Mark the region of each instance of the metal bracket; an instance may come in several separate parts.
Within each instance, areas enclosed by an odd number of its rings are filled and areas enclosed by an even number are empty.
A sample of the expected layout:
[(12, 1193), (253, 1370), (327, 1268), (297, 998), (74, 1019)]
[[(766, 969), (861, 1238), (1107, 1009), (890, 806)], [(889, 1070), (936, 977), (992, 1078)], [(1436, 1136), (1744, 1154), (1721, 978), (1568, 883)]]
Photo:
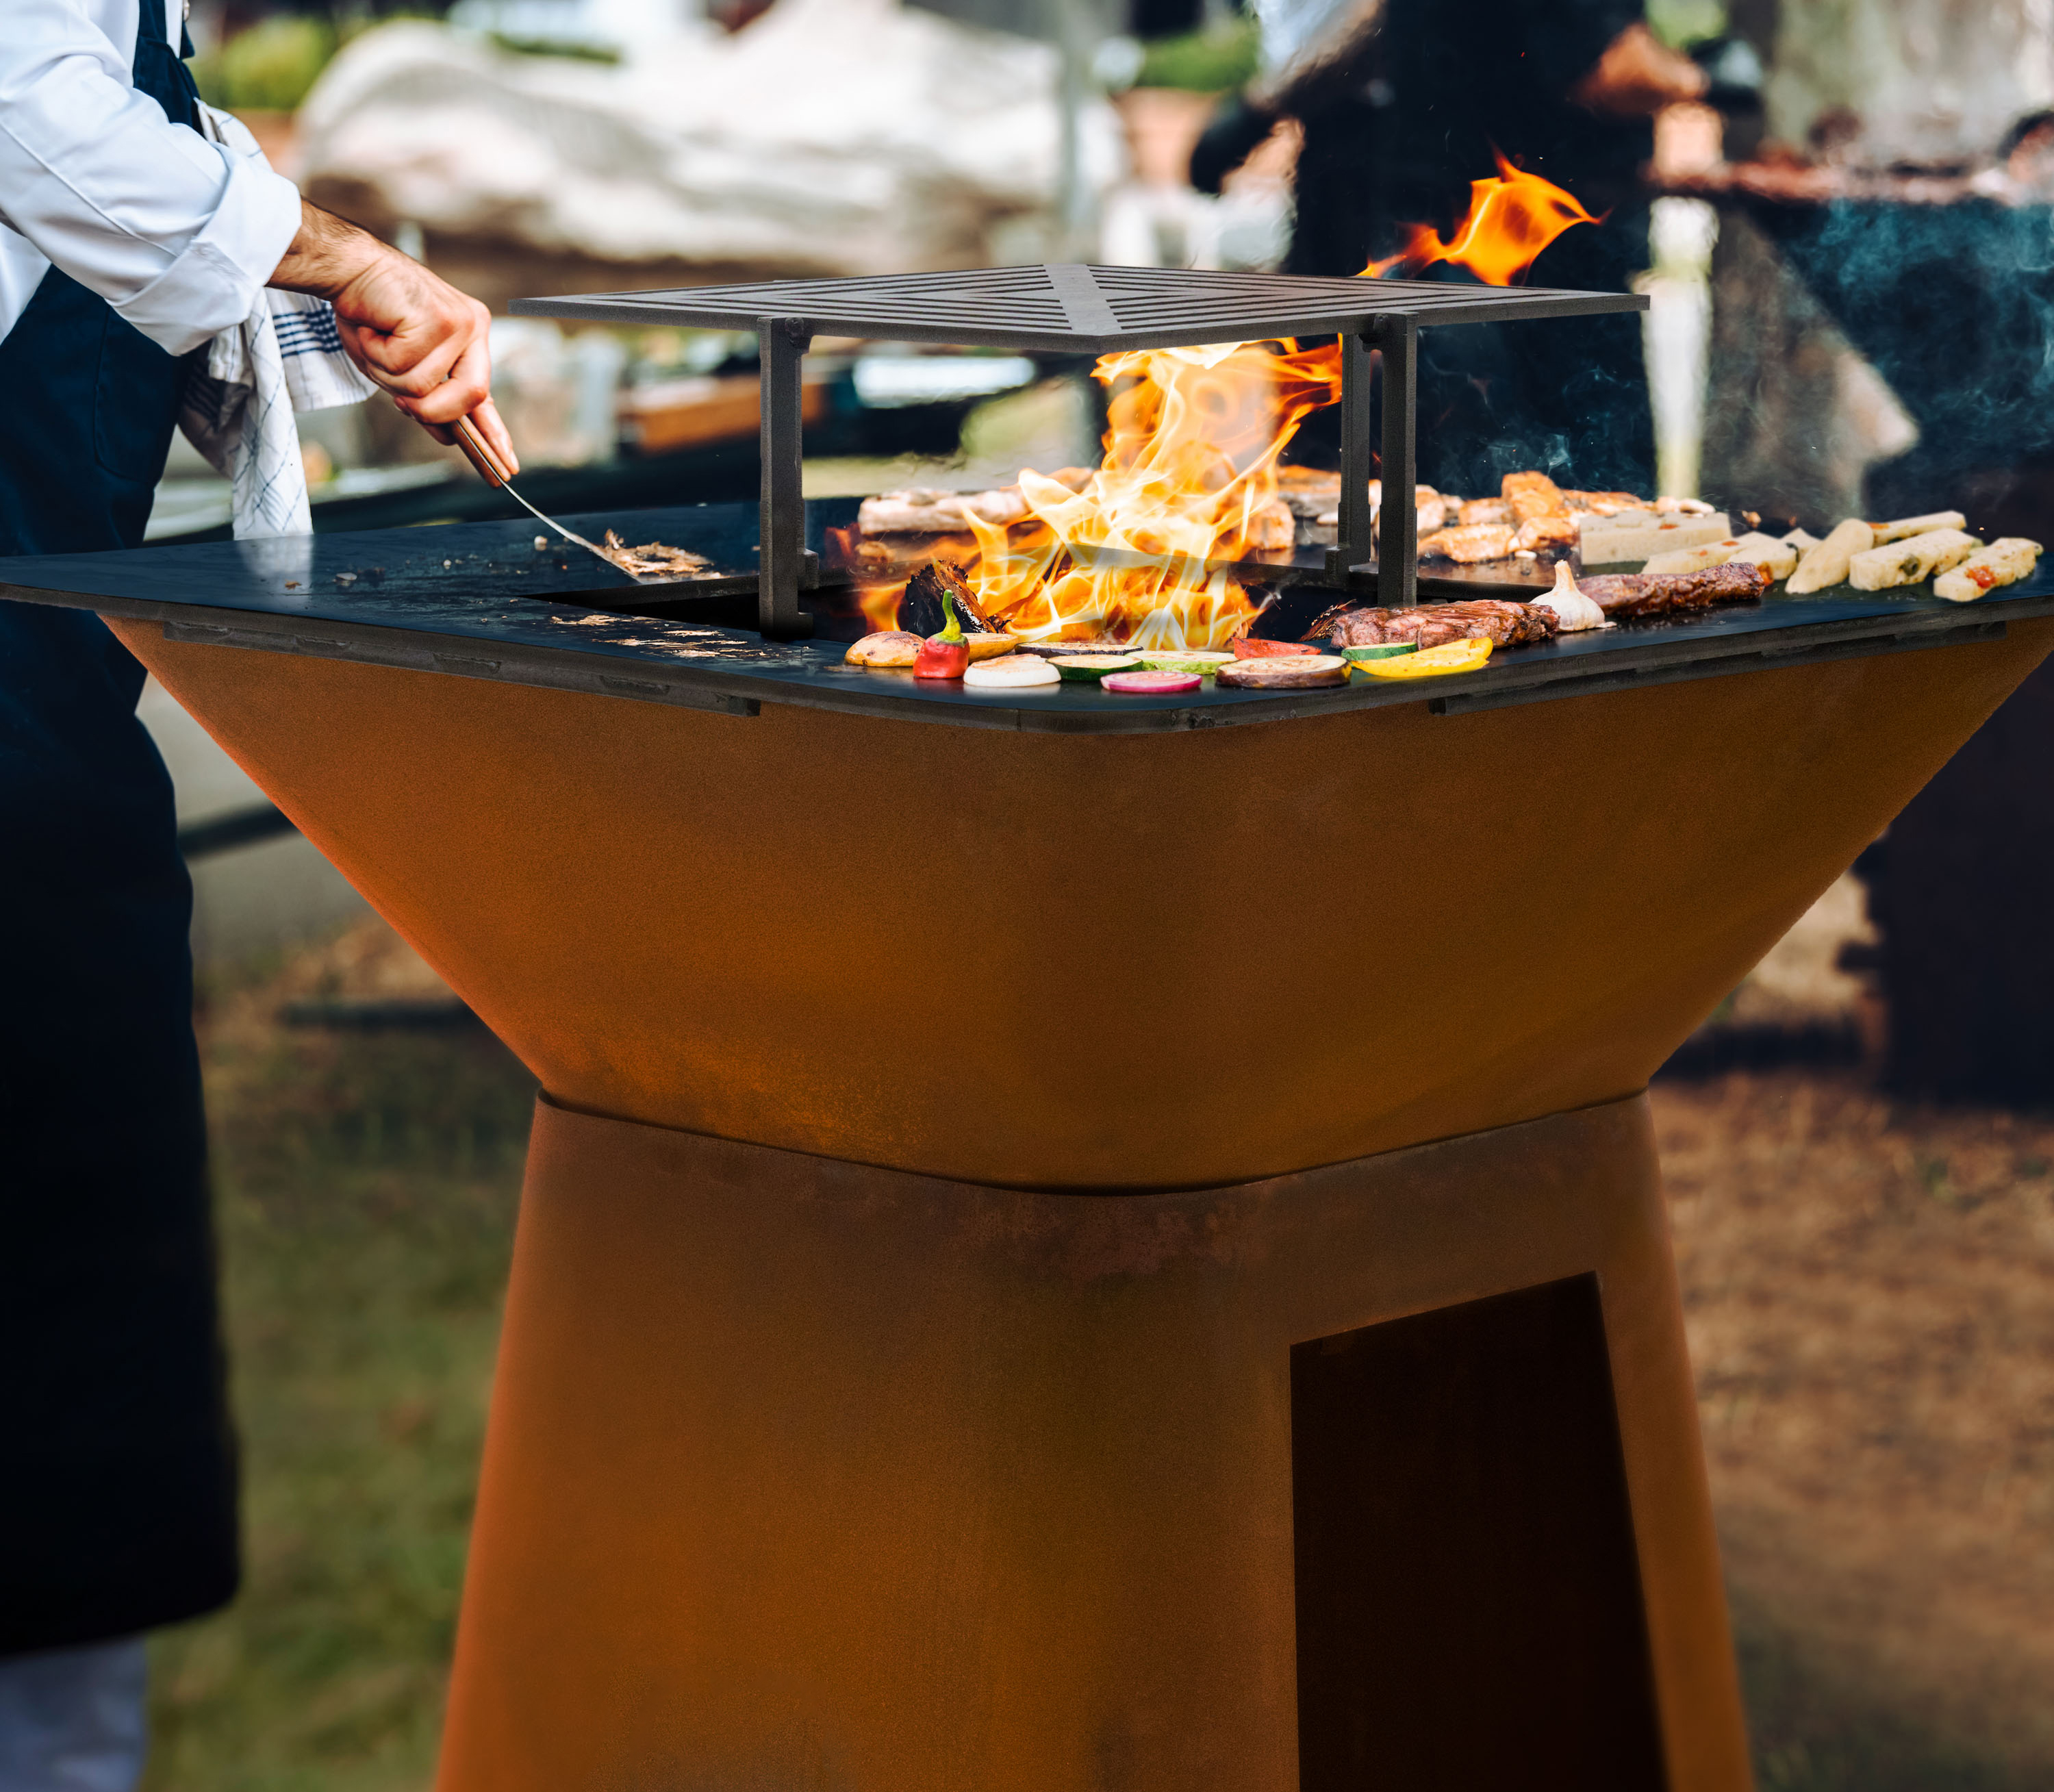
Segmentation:
[[(1341, 482), (1338, 544), (1327, 553), (1327, 571), (1344, 589), (1370, 559), (1374, 538), (1377, 602), (1387, 608), (1411, 608), (1418, 601), (1416, 486), (1417, 324), (1407, 315), (1380, 319), (1369, 336), (1342, 336)], [(1375, 528), (1367, 487), (1376, 459), (1371, 451), (1371, 351), (1383, 362), (1380, 479), (1383, 502)]]
[(1416, 416), (1418, 324), (1407, 314), (1380, 319), (1374, 337), (1383, 361), (1381, 502), (1378, 545), (1378, 602), (1386, 608), (1411, 608), (1417, 603)]
[(812, 334), (804, 319), (765, 316), (757, 320), (761, 400), (758, 627), (766, 640), (805, 639), (813, 632), (813, 620), (800, 608), (799, 593), (818, 581), (818, 556), (805, 548), (802, 466), (802, 364)]

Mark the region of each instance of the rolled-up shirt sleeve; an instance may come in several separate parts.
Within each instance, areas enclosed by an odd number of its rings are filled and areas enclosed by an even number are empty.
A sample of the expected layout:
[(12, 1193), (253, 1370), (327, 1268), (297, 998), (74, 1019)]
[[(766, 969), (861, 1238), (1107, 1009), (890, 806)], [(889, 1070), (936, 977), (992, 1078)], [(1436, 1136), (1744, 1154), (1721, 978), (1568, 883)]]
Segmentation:
[(183, 353), (245, 318), (298, 229), (301, 214), (297, 188), (258, 161), (234, 155), (183, 125), (172, 124), (156, 102), (131, 86), (128, 57), (68, 0), (6, 0), (4, 26), (0, 28), (0, 219), (169, 352)]

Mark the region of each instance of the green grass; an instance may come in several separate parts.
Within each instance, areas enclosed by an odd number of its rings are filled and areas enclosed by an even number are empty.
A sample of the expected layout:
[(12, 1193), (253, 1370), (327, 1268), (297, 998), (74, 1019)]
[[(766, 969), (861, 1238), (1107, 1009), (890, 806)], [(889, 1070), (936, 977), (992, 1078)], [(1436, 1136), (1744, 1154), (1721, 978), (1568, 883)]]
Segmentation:
[(281, 1032), (247, 1015), (207, 1038), (218, 1204), (235, 1404), (245, 1449), (246, 1579), (242, 1596), (228, 1612), (163, 1634), (154, 1653), (152, 1792), (379, 1792), (427, 1784), (435, 1753), (532, 1093), (526, 1073), (486, 1034), (327, 1037)]
[(1758, 1792), (2046, 1792), (2054, 1778), (2043, 1770), (2021, 1769), (1906, 1720), (1872, 1690), (1852, 1686), (1828, 1663), (1820, 1661), (1760, 1613), (1744, 1595), (1733, 1599), (1734, 1629)]

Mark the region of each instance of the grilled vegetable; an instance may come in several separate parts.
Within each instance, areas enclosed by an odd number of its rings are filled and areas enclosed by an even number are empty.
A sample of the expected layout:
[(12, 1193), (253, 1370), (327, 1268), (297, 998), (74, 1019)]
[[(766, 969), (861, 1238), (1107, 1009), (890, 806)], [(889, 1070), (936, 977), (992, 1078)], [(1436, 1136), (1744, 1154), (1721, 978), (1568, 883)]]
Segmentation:
[(960, 679), (969, 665), (970, 648), (954, 612), (952, 594), (945, 591), (941, 600), (946, 620), (943, 631), (923, 642), (915, 663), (914, 675), (916, 679)]
[(1671, 550), (1651, 557), (1643, 567), (1643, 573), (1652, 575), (1687, 573), (1725, 564), (1735, 557), (1741, 543), (1731, 538), (1713, 542)]
[(1110, 674), (1141, 669), (1141, 663), (1135, 656), (1119, 654), (1094, 654), (1068, 656), (1048, 660), (1064, 681), (1097, 683)]
[(970, 664), (962, 675), (966, 687), (978, 688), (1009, 688), (1057, 685), (1062, 680), (1054, 666), (1037, 656), (1015, 654)]
[(1878, 523), (1871, 523), (1876, 546), (1922, 534), (1942, 530), (1962, 530), (1965, 525), (1965, 516), (1958, 511), (1948, 511)]
[(1364, 663), (1359, 668), (1371, 677), (1390, 679), (1423, 678), (1465, 672), (1481, 668), (1490, 657), (1493, 645), (1487, 638), (1475, 638), (1428, 648), (1407, 657)]
[(1367, 645), (1344, 647), (1340, 651), (1343, 658), (1352, 664), (1402, 656), (1419, 652), (1417, 642), (1399, 641)]
[(1144, 669), (1197, 674), (1202, 677), (1214, 675), (1222, 665), (1233, 662), (1236, 656), (1233, 653), (1211, 650), (1151, 650), (1141, 652), (1138, 656)]
[(2025, 538), (2005, 537), (1975, 553), (1958, 566), (1943, 573), (1934, 581), (1935, 596), (1957, 602), (1972, 601), (1990, 590), (2015, 581), (2030, 574), (2042, 550), (2040, 544)]
[(1967, 559), (1982, 545), (1978, 539), (1954, 528), (1934, 530), (1852, 556), (1847, 580), (1855, 590), (1875, 591), (1917, 584)]
[(1560, 620), (1560, 632), (1577, 632), (1608, 626), (1600, 605), (1581, 592), (1566, 562), (1556, 563), (1554, 589), (1535, 601), (1536, 607), (1549, 608)]
[(972, 664), (1013, 654), (1017, 645), (1012, 636), (1002, 633), (986, 632), (972, 632), (964, 636)]
[(914, 665), (923, 643), (921, 637), (908, 631), (895, 630), (876, 632), (865, 636), (852, 645), (844, 656), (845, 663), (872, 668), (909, 668)]
[(1100, 688), (1120, 694), (1156, 695), (1182, 693), (1199, 689), (1202, 681), (1198, 675), (1144, 670), (1108, 674), (1102, 680)]
[(1234, 657), (1239, 659), (1303, 656), (1317, 652), (1317, 648), (1304, 643), (1291, 643), (1245, 636), (1236, 639), (1233, 644)]
[(1837, 525), (1824, 540), (1803, 554), (1785, 586), (1789, 595), (1808, 594), (1847, 581), (1851, 560), (1855, 554), (1871, 549), (1875, 543), (1871, 526), (1858, 519), (1847, 519)]
[(1757, 531), (1739, 538), (1735, 552), (1729, 556), (1729, 562), (1743, 561), (1759, 565), (1773, 579), (1787, 579), (1795, 569), (1800, 549), (1788, 540), (1781, 540)]
[(1337, 656), (1323, 655), (1307, 657), (1266, 658), (1252, 660), (1238, 660), (1220, 670), (1218, 682), (1222, 686), (1237, 688), (1267, 690), (1300, 688), (1345, 684), (1349, 662)]

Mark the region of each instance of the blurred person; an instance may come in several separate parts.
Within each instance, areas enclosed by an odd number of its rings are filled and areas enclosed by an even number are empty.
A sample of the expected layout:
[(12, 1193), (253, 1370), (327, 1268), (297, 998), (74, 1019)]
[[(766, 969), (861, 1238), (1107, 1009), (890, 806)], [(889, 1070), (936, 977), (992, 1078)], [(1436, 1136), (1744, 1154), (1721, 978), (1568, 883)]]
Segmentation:
[[(146, 675), (96, 616), (80, 611), (0, 602), (0, 1790), (13, 1792), (126, 1792), (140, 1770), (145, 1739), (143, 1632), (224, 1604), (238, 1581), (236, 1471), (218, 1330), (187, 935), (191, 904), (167, 772), (134, 711)], [(0, 554), (100, 551), (140, 545), (187, 378), (216, 333), (242, 326), (267, 284), (329, 299), (340, 341), (368, 377), (442, 439), (467, 414), (510, 465), (513, 451), (490, 401), (484, 308), (356, 228), (303, 203), (290, 182), (203, 137), (176, 0), (7, 0), (0, 58)]]
[[(1261, 0), (1266, 61), (1281, 73), (1266, 96), (1226, 108), (1193, 156), (1193, 182), (1210, 191), (1286, 116), (1301, 124), (1294, 230), (1285, 272), (1351, 276), (1405, 248), (1411, 225), (1449, 226), (1468, 209), (1470, 182), (1497, 173), (1497, 155), (1568, 190), (1601, 223), (1571, 226), (1537, 258), (1525, 284), (1624, 292), (1649, 264), (1649, 211), (1640, 171), (1653, 155), (1652, 119), (1666, 104), (1700, 98), (1710, 83), (1698, 64), (1653, 37), (1639, 0)], [(1655, 450), (1639, 317), (1623, 315), (1423, 331), (1419, 356), (1420, 479), (1446, 490), (1495, 496), (1502, 473), (1535, 467), (1584, 488), (1653, 490)], [(1446, 268), (1399, 266), (1392, 278), (1470, 278)]]

